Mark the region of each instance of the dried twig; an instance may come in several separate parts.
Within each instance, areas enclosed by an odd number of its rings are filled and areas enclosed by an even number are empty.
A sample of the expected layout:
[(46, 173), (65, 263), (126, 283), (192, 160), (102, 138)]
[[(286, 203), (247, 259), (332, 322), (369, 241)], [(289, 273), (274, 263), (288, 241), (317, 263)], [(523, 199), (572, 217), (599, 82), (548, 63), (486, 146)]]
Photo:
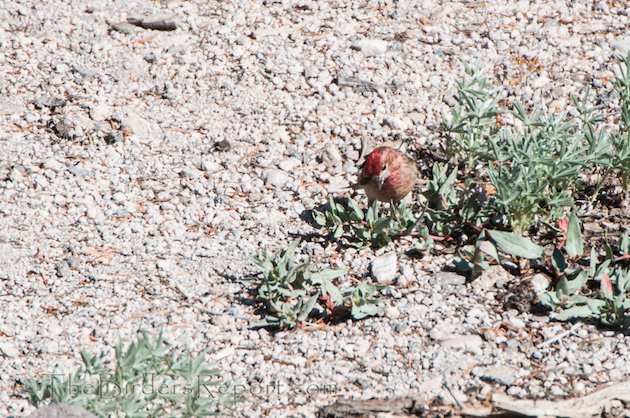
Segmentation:
[(545, 346), (561, 340), (563, 338), (573, 333), (580, 325), (580, 323), (575, 323), (569, 330), (562, 333), (556, 336), (537, 345), (537, 348), (541, 348)]
[(127, 19), (128, 23), (146, 29), (164, 31), (173, 31), (177, 29), (177, 26), (175, 22), (169, 19), (163, 18), (153, 20), (140, 18), (131, 17)]
[(504, 394), (497, 394), (493, 395), (492, 400), (494, 407), (510, 412), (522, 414), (528, 416), (568, 416), (577, 418), (599, 416), (610, 401), (615, 400), (619, 400), (623, 402), (630, 402), (630, 381), (626, 381), (606, 387), (583, 397), (555, 401), (541, 400), (514, 399)]

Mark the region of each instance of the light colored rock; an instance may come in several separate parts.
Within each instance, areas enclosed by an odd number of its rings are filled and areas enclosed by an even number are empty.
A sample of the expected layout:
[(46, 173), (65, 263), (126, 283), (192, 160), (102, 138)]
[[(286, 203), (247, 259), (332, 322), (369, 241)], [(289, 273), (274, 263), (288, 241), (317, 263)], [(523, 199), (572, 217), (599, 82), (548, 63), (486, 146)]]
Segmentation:
[(521, 329), (525, 328), (526, 325), (524, 321), (519, 318), (515, 316), (511, 316), (513, 317), (509, 317), (508, 320), (516, 329)]
[(0, 343), (0, 354), (1, 354), (6, 357), (13, 358), (18, 357), (20, 353), (20, 352), (17, 346), (14, 342), (6, 342)]
[(391, 128), (391, 129), (403, 131), (407, 129), (408, 129), (409, 126), (402, 118), (393, 116), (389, 116), (384, 118), (383, 123), (385, 125)]
[(623, 36), (618, 38), (611, 42), (611, 46), (621, 55), (623, 56), (629, 53), (630, 53), (630, 36)]
[(377, 257), (372, 261), (371, 268), (371, 273), (372, 277), (378, 284), (382, 285), (391, 284), (396, 277), (398, 269), (397, 253), (391, 252)]
[(263, 178), (265, 179), (265, 183), (276, 188), (281, 188), (287, 184), (290, 180), (288, 175), (285, 171), (278, 169), (266, 169), (263, 174)]
[(127, 111), (123, 117), (121, 117), (121, 121), (123, 130), (131, 135), (138, 140), (148, 141), (152, 143), (158, 143), (161, 139), (161, 134), (158, 126), (154, 123), (142, 117), (134, 111)]
[(147, 138), (150, 133), (149, 125), (147, 121), (135, 113), (130, 112), (122, 118), (122, 123), (123, 129), (129, 130), (129, 132), (142, 138)]
[(548, 278), (542, 274), (538, 273), (539, 274), (535, 274), (531, 280), (531, 284), (534, 290), (539, 297), (544, 294), (547, 290), (549, 286), (550, 282)]
[(234, 355), (235, 351), (234, 347), (225, 347), (212, 355), (212, 360), (215, 361), (220, 361), (228, 359)]
[(463, 349), (467, 351), (475, 352), (479, 352), (483, 344), (482, 338), (478, 335), (452, 335), (442, 341), (441, 342), (441, 347), (449, 349)]
[(297, 167), (301, 165), (301, 161), (296, 158), (292, 157), (282, 161), (278, 164), (278, 167), (282, 170), (287, 171), (285, 172), (290, 172)]
[(223, 167), (217, 162), (213, 159), (209, 158), (204, 158), (201, 162), (201, 167), (203, 170), (211, 173), (220, 171)]
[(488, 381), (498, 383), (503, 385), (510, 386), (514, 384), (517, 378), (518, 370), (514, 368), (506, 366), (497, 366), (482, 370), (479, 374), (480, 378)]
[(55, 172), (60, 172), (66, 169), (66, 166), (54, 158), (50, 158), (44, 162), (44, 167), (51, 170)]
[(400, 317), (400, 313), (399, 309), (394, 306), (387, 306), (385, 309), (385, 316), (390, 319), (396, 319)]
[(466, 281), (466, 277), (453, 272), (439, 272), (435, 274), (436, 282), (443, 286), (456, 286), (465, 285)]
[(364, 39), (359, 41), (353, 42), (351, 46), (353, 49), (361, 51), (364, 55), (369, 56), (376, 56), (385, 54), (387, 50), (388, 46), (387, 42), (382, 40), (372, 39)]
[(491, 265), (490, 268), (482, 272), (480, 276), (472, 282), (474, 288), (487, 290), (496, 287), (501, 287), (511, 279), (510, 275), (502, 266), (498, 265)]
[(551, 82), (550, 78), (544, 75), (542, 75), (537, 78), (533, 80), (531, 85), (533, 89), (538, 89), (542, 88), (546, 86)]
[(111, 29), (114, 31), (119, 32), (125, 34), (133, 34), (139, 30), (138, 27), (127, 22), (119, 22), (111, 25)]
[(110, 109), (107, 105), (103, 104), (97, 104), (90, 109), (90, 116), (93, 120), (98, 122), (103, 121), (109, 117), (110, 117)]

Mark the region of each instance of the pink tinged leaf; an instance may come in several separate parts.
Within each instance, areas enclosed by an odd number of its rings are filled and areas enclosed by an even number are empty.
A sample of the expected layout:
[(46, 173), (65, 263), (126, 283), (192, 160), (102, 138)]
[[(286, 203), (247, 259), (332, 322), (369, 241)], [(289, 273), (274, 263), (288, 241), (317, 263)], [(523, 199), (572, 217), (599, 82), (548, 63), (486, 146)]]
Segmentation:
[(613, 295), (613, 291), (611, 277), (607, 274), (602, 274), (601, 278), (600, 279), (600, 289), (603, 296), (607, 299), (611, 299)]
[(561, 219), (559, 220), (558, 221), (558, 227), (562, 232), (562, 236), (558, 244), (558, 248), (562, 248), (563, 247), (566, 240), (568, 231), (569, 221), (568, 219)]

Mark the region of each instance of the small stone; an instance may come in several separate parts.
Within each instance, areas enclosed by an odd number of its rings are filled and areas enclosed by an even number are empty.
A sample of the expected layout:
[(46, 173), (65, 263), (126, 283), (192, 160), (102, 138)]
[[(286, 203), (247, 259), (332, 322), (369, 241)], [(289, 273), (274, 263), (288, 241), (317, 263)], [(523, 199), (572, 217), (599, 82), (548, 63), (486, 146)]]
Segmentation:
[(159, 15), (145, 18), (139, 17), (131, 17), (127, 19), (127, 22), (133, 25), (138, 26), (144, 29), (156, 30), (163, 31), (173, 31), (177, 29), (177, 25), (173, 19), (169, 16), (160, 16)]
[(549, 84), (551, 80), (547, 77), (543, 75), (533, 80), (532, 85), (531, 83), (532, 88), (537, 89), (542, 88)]
[(209, 158), (207, 158), (202, 160), (201, 165), (202, 170), (209, 172), (216, 172), (221, 170), (222, 168), (221, 164), (220, 164)]
[(517, 378), (517, 372), (519, 371), (511, 367), (505, 366), (498, 366), (483, 370), (479, 376), (482, 380), (485, 380), (491, 382), (498, 383), (503, 385), (510, 386), (514, 384)]
[(116, 130), (110, 132), (106, 135), (104, 139), (107, 144), (112, 145), (117, 143), (122, 142), (123, 138), (121, 131)]
[(55, 270), (56, 276), (61, 278), (69, 276), (71, 273), (70, 266), (67, 260), (63, 259), (65, 260), (61, 260), (55, 267)]
[(375, 56), (384, 54), (387, 50), (388, 45), (385, 41), (373, 39), (366, 39), (358, 41), (351, 43), (351, 48), (357, 50), (361, 51), (364, 55), (369, 56)]
[(63, 139), (70, 138), (74, 137), (74, 129), (75, 127), (71, 120), (65, 117), (51, 121), (51, 126), (54, 131), (57, 135), (59, 137)]
[(391, 284), (394, 280), (396, 276), (398, 268), (397, 257), (396, 253), (390, 252), (375, 258), (372, 263), (371, 268), (371, 275), (376, 282), (381, 285)]
[(66, 166), (57, 160), (53, 158), (50, 158), (44, 162), (44, 168), (51, 170), (57, 173), (63, 171), (66, 167)]
[(138, 30), (136, 26), (131, 24), (132, 23), (124, 22), (119, 22), (111, 25), (111, 30), (125, 34), (133, 34)]
[(592, 234), (596, 234), (603, 233), (604, 230), (601, 225), (597, 222), (585, 222), (583, 226), (584, 226), (584, 232), (587, 232)]
[(450, 338), (444, 339), (441, 343), (442, 348), (463, 349), (467, 351), (476, 352), (480, 351), (483, 341), (479, 335), (451, 335)]
[(289, 177), (285, 171), (278, 169), (268, 169), (264, 171), (263, 176), (267, 184), (276, 188), (281, 188), (286, 185), (290, 181)]
[(354, 352), (357, 357), (364, 357), (368, 352), (372, 346), (372, 343), (368, 340), (364, 339), (360, 339), (356, 341), (355, 346)]
[(400, 317), (400, 313), (399, 309), (393, 306), (389, 306), (385, 308), (385, 316), (390, 319), (396, 319)]
[(15, 358), (15, 357), (19, 356), (20, 352), (16, 344), (12, 342), (3, 342), (5, 343), (0, 343), (0, 352), (3, 356), (11, 358)]
[(483, 272), (480, 277), (473, 281), (473, 287), (486, 290), (491, 289), (495, 287), (499, 288), (509, 281), (511, 277), (505, 269), (499, 265), (493, 265), (488, 269)]
[(39, 120), (39, 116), (37, 114), (30, 112), (24, 116), (26, 122), (30, 124), (37, 122)]
[(554, 111), (554, 112), (559, 113), (565, 110), (567, 105), (566, 101), (564, 98), (560, 98), (554, 100), (549, 103), (549, 108)]
[(93, 106), (90, 110), (90, 117), (95, 121), (99, 122), (105, 120), (109, 117), (110, 113), (110, 110), (108, 106), (103, 104), (99, 104), (95, 106)]
[(630, 53), (630, 36), (625, 36), (617, 39), (611, 42), (611, 46), (615, 49), (616, 49), (619, 54), (620, 55), (624, 56), (629, 53)]
[(287, 172), (292, 172), (297, 166), (301, 165), (301, 161), (294, 157), (284, 160), (278, 164), (279, 168)]
[(151, 52), (147, 52), (143, 57), (144, 60), (149, 63), (155, 63), (157, 60), (155, 53)]
[(429, 337), (434, 340), (438, 341), (442, 341), (458, 337), (458, 335), (454, 333), (455, 328), (455, 324), (447, 322), (441, 322), (436, 324), (431, 329), (429, 333)]
[(121, 121), (123, 129), (128, 131), (133, 134), (141, 138), (149, 138), (150, 133), (149, 123), (144, 119), (134, 113), (128, 113), (127, 115), (121, 118)]
[(548, 278), (542, 274), (538, 273), (539, 274), (535, 274), (531, 280), (531, 285), (535, 292), (539, 297), (544, 294), (547, 290), (549, 286), (550, 282)]
[(232, 148), (231, 143), (227, 140), (223, 139), (225, 140), (217, 141), (213, 146), (215, 151), (226, 152), (230, 150)]
[(36, 108), (49, 108), (52, 110), (65, 106), (67, 104), (67, 100), (63, 98), (60, 98), (47, 96), (47, 97), (38, 98), (35, 103)]
[(436, 282), (443, 286), (454, 286), (465, 285), (466, 281), (466, 277), (452, 272), (439, 272), (435, 274)]
[(515, 316), (513, 316), (508, 319), (511, 325), (518, 329), (523, 329), (525, 326), (526, 325), (524, 321), (519, 318)]
[(227, 359), (233, 356), (236, 350), (232, 347), (226, 347), (222, 349), (213, 354), (212, 357), (213, 361), (219, 361)]
[(408, 127), (407, 123), (400, 118), (391, 116), (384, 118), (383, 123), (383, 125), (390, 127), (391, 129), (405, 131)]

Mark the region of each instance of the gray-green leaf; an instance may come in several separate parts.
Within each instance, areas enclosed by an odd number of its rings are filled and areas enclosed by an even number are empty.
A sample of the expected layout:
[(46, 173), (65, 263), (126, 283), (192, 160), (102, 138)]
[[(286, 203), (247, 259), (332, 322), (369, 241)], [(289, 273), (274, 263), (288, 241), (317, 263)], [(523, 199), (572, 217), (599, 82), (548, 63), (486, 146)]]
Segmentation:
[(578, 305), (564, 310), (558, 313), (553, 313), (551, 316), (555, 319), (562, 320), (566, 320), (574, 318), (587, 318), (592, 317), (594, 313), (588, 305)]
[(497, 245), (500, 250), (511, 255), (529, 259), (536, 259), (543, 256), (543, 247), (533, 243), (532, 241), (527, 238), (512, 233), (501, 231), (491, 230), (487, 230), (489, 236)]
[(310, 314), (314, 307), (317, 301), (319, 294), (319, 293), (314, 294), (316, 295), (311, 296), (301, 309), (298, 318), (299, 321), (303, 321), (307, 319), (308, 315)]
[(566, 241), (566, 246), (567, 254), (571, 257), (583, 256), (584, 251), (584, 244), (582, 239), (580, 226), (580, 222), (575, 212), (573, 212), (569, 219), (568, 229)]

